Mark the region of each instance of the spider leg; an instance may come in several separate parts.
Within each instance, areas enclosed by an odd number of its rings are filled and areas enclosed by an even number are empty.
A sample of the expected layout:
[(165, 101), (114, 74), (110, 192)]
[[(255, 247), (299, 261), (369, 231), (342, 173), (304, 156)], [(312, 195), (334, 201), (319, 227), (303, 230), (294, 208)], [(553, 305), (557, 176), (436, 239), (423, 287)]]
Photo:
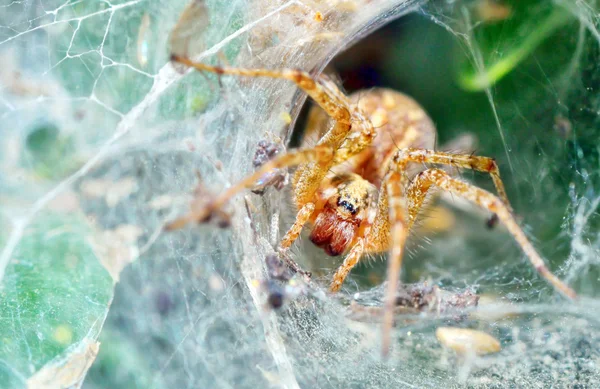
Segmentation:
[(399, 171), (406, 171), (406, 166), (411, 162), (427, 164), (435, 164), (453, 166), (465, 169), (469, 169), (490, 174), (498, 195), (510, 213), (512, 213), (512, 209), (509, 202), (503, 183), (500, 177), (499, 169), (495, 159), (481, 156), (477, 156), (470, 154), (456, 154), (438, 151), (421, 149), (406, 148), (398, 151), (394, 156), (393, 160)]
[[(225, 74), (252, 77), (264, 77), (289, 80), (293, 82), (316, 102), (335, 123), (327, 133), (318, 141), (317, 146), (327, 146), (334, 151), (334, 157), (326, 160), (322, 158), (317, 160), (306, 159), (297, 163), (292, 163), (284, 166), (300, 165), (294, 177), (295, 189), (294, 195), (297, 206), (301, 207), (312, 201), (315, 193), (323, 179), (333, 164), (344, 160), (361, 150), (355, 147), (352, 154), (340, 151), (341, 158), (337, 155), (348, 134), (352, 131), (362, 134), (360, 138), (360, 143), (363, 150), (370, 143), (375, 133), (371, 124), (358, 109), (352, 108), (349, 100), (330, 79), (324, 76), (314, 78), (304, 71), (292, 69), (275, 70), (263, 69), (250, 69), (212, 66), (202, 63), (195, 62), (185, 57), (172, 54), (171, 60), (193, 68), (199, 71), (212, 72), (220, 75)], [(222, 195), (223, 201), (218, 201), (219, 206), (232, 196)], [(240, 183), (236, 187), (241, 188)]]
[[(389, 349), (391, 328), (393, 324), (393, 312), (395, 300), (395, 293), (400, 275), (402, 256), (407, 235), (414, 221), (430, 187), (434, 185), (442, 189), (463, 197), (482, 207), (496, 214), (524, 251), (534, 269), (556, 289), (566, 296), (572, 299), (577, 297), (576, 293), (559, 279), (549, 270), (512, 215), (511, 210), (500, 198), (478, 187), (451, 177), (449, 174), (439, 169), (429, 169), (420, 173), (409, 186), (405, 175), (397, 168), (389, 173), (384, 182), (390, 199), (391, 241), (392, 245), (388, 262), (388, 281), (385, 299), (382, 338), (382, 351), (385, 356)], [(404, 224), (406, 219), (407, 198), (409, 202), (408, 215), (408, 224)], [(401, 190), (408, 187), (406, 198)]]
[(196, 209), (192, 209), (188, 214), (169, 223), (164, 227), (168, 230), (172, 230), (180, 228), (190, 222), (203, 222), (209, 220), (212, 214), (222, 208), (232, 197), (243, 189), (252, 187), (257, 180), (267, 173), (274, 169), (279, 169), (306, 163), (310, 162), (314, 162), (318, 165), (328, 165), (333, 158), (334, 150), (328, 146), (317, 146), (311, 149), (297, 150), (290, 151), (277, 157), (263, 165), (256, 171), (228, 189), (206, 205)]
[(357, 264), (363, 255), (365, 251), (364, 246), (364, 239), (360, 238), (352, 247), (352, 248), (345, 258), (343, 264), (338, 267), (332, 281), (330, 285), (330, 292), (337, 292), (341, 287), (345, 279), (350, 272), (353, 267)]
[[(193, 68), (197, 70), (219, 74), (234, 75), (250, 77), (263, 77), (288, 80), (293, 82), (313, 99), (335, 123), (337, 124), (320, 139), (317, 145), (330, 145), (340, 152), (332, 164), (338, 164), (357, 154), (370, 145), (376, 133), (371, 123), (357, 107), (351, 108), (350, 100), (343, 94), (334, 82), (325, 76), (313, 77), (306, 72), (295, 69), (272, 70), (268, 69), (250, 69), (212, 66), (202, 63), (194, 62), (188, 58), (172, 54), (171, 60)], [(352, 129), (353, 136), (347, 136)]]
[(578, 297), (573, 290), (554, 275), (547, 267), (542, 259), (517, 223), (509, 209), (499, 198), (488, 192), (471, 184), (459, 180), (451, 177), (445, 172), (438, 169), (429, 169), (419, 174), (412, 183), (409, 192), (411, 202), (411, 206), (415, 208), (411, 213), (416, 215), (417, 210), (421, 206), (427, 190), (433, 185), (457, 195), (461, 196), (484, 208), (498, 215), (499, 220), (503, 223), (525, 253), (534, 269), (556, 289), (566, 296), (572, 299)]
[(405, 191), (408, 179), (405, 173), (391, 168), (382, 185), (387, 193), (389, 200), (389, 209), (390, 237), (391, 248), (389, 253), (387, 275), (387, 282), (384, 300), (384, 308), (382, 328), (382, 354), (385, 358), (389, 352), (391, 327), (393, 326), (393, 318), (396, 292), (399, 281), (403, 256), (405, 248), (407, 236), (409, 231), (407, 203)]
[(305, 92), (334, 120), (350, 124), (351, 116), (349, 108), (350, 104), (344, 94), (336, 87), (334, 83), (326, 79), (314, 78), (304, 71), (293, 69), (274, 70), (264, 69), (250, 69), (212, 66), (202, 63), (195, 62), (183, 56), (172, 54), (171, 61), (180, 63), (197, 70), (215, 73), (220, 75), (225, 74), (252, 77), (262, 77), (284, 79), (294, 82), (297, 86)]
[(280, 250), (287, 250), (291, 245), (299, 236), (304, 225), (307, 223), (315, 208), (315, 203), (309, 202), (303, 206), (297, 214), (296, 219), (294, 223), (287, 232), (281, 242), (279, 246)]
[(389, 350), (391, 328), (393, 324), (393, 317), (396, 291), (399, 280), (403, 254), (407, 237), (409, 231), (408, 220), (407, 202), (404, 190), (407, 186), (408, 179), (404, 173), (390, 169), (383, 182), (378, 202), (377, 213), (372, 225), (363, 238), (358, 240), (334, 275), (330, 288), (332, 292), (339, 290), (347, 275), (365, 253), (372, 252), (381, 252), (387, 250), (391, 244), (391, 249), (388, 261), (388, 276), (385, 296), (382, 339), (382, 352), (385, 357)]

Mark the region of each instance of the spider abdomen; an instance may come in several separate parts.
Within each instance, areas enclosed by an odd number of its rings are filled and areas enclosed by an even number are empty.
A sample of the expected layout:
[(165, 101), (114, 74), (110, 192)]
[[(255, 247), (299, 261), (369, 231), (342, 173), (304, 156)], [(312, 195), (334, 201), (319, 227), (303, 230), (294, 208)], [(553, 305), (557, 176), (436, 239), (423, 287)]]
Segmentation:
[[(352, 172), (360, 175), (366, 180), (379, 187), (384, 177), (389, 161), (397, 150), (409, 147), (427, 149), (433, 149), (435, 144), (436, 132), (434, 124), (422, 107), (413, 99), (399, 92), (388, 89), (379, 88), (366, 91), (360, 91), (353, 94), (349, 97), (367, 117), (376, 129), (377, 134), (371, 146), (351, 159), (348, 164), (352, 166)], [(416, 166), (408, 175), (413, 177), (421, 167)]]

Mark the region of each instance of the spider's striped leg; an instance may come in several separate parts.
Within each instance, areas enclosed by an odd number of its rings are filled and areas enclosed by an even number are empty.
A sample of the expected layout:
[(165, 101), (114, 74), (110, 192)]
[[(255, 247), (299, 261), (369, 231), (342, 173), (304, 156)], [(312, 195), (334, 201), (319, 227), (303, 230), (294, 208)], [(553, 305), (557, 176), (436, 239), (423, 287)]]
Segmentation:
[[(396, 290), (399, 278), (403, 253), (407, 235), (415, 220), (429, 189), (433, 185), (462, 197), (497, 215), (499, 219), (513, 236), (528, 258), (535, 270), (557, 290), (569, 298), (577, 298), (576, 293), (559, 279), (548, 269), (543, 260), (529, 241), (522, 230), (518, 225), (506, 203), (496, 196), (471, 184), (453, 178), (447, 173), (439, 169), (430, 169), (420, 173), (410, 185), (406, 185), (406, 179), (397, 166), (402, 164), (392, 167), (384, 183), (389, 197), (390, 209), (391, 234), (390, 241), (391, 247), (388, 266), (388, 282), (385, 299), (382, 341), (384, 355), (389, 351), (390, 334), (393, 323), (393, 312)], [(408, 187), (406, 195), (402, 191)]]
[(512, 214), (512, 210), (503, 183), (500, 177), (499, 169), (495, 159), (486, 157), (469, 154), (456, 154), (438, 151), (422, 149), (407, 148), (399, 150), (394, 156), (393, 162), (397, 167), (399, 171), (406, 171), (406, 166), (410, 163), (434, 164), (452, 166), (464, 169), (470, 169), (489, 174), (491, 177), (499, 197), (504, 204), (507, 210)]
[[(357, 147), (350, 153), (342, 153), (340, 149), (349, 133), (356, 128), (361, 134), (360, 143), (363, 149), (368, 146), (374, 135), (374, 131), (370, 122), (356, 109), (351, 109), (351, 105), (348, 99), (331, 80), (324, 76), (314, 77), (304, 71), (293, 69), (272, 70), (266, 69), (250, 69), (212, 66), (202, 63), (195, 62), (185, 57), (172, 54), (171, 60), (193, 68), (199, 71), (248, 77), (262, 77), (288, 80), (293, 82), (316, 102), (335, 123), (319, 140), (316, 147), (328, 147), (335, 154), (330, 158), (322, 158), (312, 159), (308, 158), (282, 166), (300, 165), (294, 177), (294, 198), (297, 205), (301, 207), (313, 201), (314, 195), (325, 176), (334, 163), (339, 163), (360, 151)], [(224, 204), (233, 194), (243, 187), (248, 187), (247, 180), (235, 186), (215, 201), (213, 209)], [(259, 177), (270, 168), (275, 167), (271, 164), (265, 164), (259, 175), (255, 174), (251, 178)], [(209, 215), (202, 211), (199, 216), (195, 216), (194, 220), (202, 220)], [(186, 222), (182, 220), (177, 226)]]
[[(295, 69), (283, 69), (279, 70), (263, 69), (251, 69), (213, 66), (192, 61), (188, 58), (172, 54), (171, 60), (193, 68), (199, 71), (215, 73), (221, 75), (234, 75), (248, 77), (262, 77), (287, 80), (292, 82), (311, 97), (336, 124), (318, 141), (317, 145), (328, 145), (336, 150), (336, 159), (323, 169), (313, 173), (307, 173), (306, 169), (302, 169), (298, 176), (300, 181), (321, 181), (331, 165), (340, 163), (357, 154), (370, 145), (376, 134), (372, 124), (360, 110), (352, 106), (350, 101), (340, 90), (334, 82), (324, 75), (314, 77), (306, 72)], [(311, 185), (310, 195), (301, 195), (300, 206), (311, 199), (314, 192)], [(346, 139), (351, 131), (357, 135), (350, 140)]]
[(249, 77), (262, 77), (288, 80), (293, 82), (301, 89), (305, 92), (334, 120), (350, 124), (351, 116), (349, 108), (350, 104), (345, 95), (338, 89), (336, 85), (325, 77), (314, 78), (306, 72), (295, 69), (283, 69), (279, 70), (263, 69), (251, 69), (213, 66), (203, 63), (195, 62), (188, 58), (172, 54), (171, 60), (195, 69), (199, 71), (215, 73), (221, 75), (233, 75)]
[(347, 255), (343, 264), (338, 268), (331, 283), (330, 290), (335, 292), (340, 288), (346, 277), (364, 254), (382, 252), (390, 249), (388, 264), (388, 276), (385, 296), (382, 341), (382, 351), (385, 356), (389, 349), (391, 328), (393, 324), (393, 313), (397, 286), (399, 282), (400, 272), (407, 236), (409, 231), (407, 203), (404, 191), (408, 184), (408, 180), (405, 174), (395, 169), (390, 169), (383, 182), (379, 197), (376, 215), (372, 225), (367, 231), (364, 238), (360, 238)]
[(408, 191), (408, 196), (411, 203), (410, 216), (411, 214), (411, 225), (414, 220), (429, 188), (433, 185), (466, 199), (498, 215), (499, 220), (503, 223), (525, 253), (534, 269), (543, 277), (557, 290), (571, 299), (577, 298), (576, 293), (553, 274), (547, 267), (542, 259), (517, 223), (508, 207), (499, 198), (488, 192), (473, 185), (451, 177), (444, 171), (437, 169), (430, 169), (421, 173), (415, 178)]
[(303, 227), (308, 221), (313, 213), (315, 208), (315, 203), (309, 202), (302, 207), (298, 212), (294, 223), (287, 232), (280, 243), (279, 248), (281, 250), (287, 250), (298, 237), (300, 234)]
[(213, 213), (222, 208), (232, 197), (243, 189), (252, 187), (257, 180), (267, 173), (275, 169), (280, 169), (305, 163), (314, 162), (318, 164), (327, 165), (332, 160), (335, 150), (328, 146), (317, 146), (311, 149), (297, 150), (290, 151), (277, 157), (261, 166), (261, 168), (234, 185), (211, 201), (205, 205), (197, 209), (192, 208), (189, 213), (166, 225), (166, 230), (171, 230), (181, 228), (188, 223), (193, 222), (200, 223), (209, 220)]
[(338, 267), (330, 285), (330, 291), (335, 292), (339, 291), (345, 279), (352, 269), (360, 260), (364, 253), (364, 239), (360, 238), (352, 247), (352, 248), (345, 258), (343, 264)]
[(300, 274), (306, 277), (306, 279), (310, 279), (311, 273), (303, 270), (288, 254), (288, 250), (301, 233), (304, 226), (308, 221), (315, 210), (315, 203), (306, 203), (298, 212), (296, 215), (296, 220), (285, 235), (279, 244), (278, 250), (280, 258), (282, 258), (288, 266), (291, 269), (295, 272)]
[(279, 257), (283, 259), (290, 269), (297, 273), (301, 274), (310, 279), (311, 273), (305, 271), (288, 255), (288, 251), (293, 242), (297, 239), (306, 223), (307, 223), (315, 209), (315, 203), (309, 202), (302, 207), (297, 213), (295, 222), (289, 229), (281, 241), (278, 248)]
[(408, 186), (408, 179), (405, 173), (396, 169), (394, 166), (390, 166), (389, 172), (382, 185), (387, 193), (389, 204), (390, 242), (391, 246), (388, 259), (387, 282), (386, 290), (384, 298), (384, 310), (382, 328), (382, 353), (385, 357), (389, 351), (395, 301), (396, 292), (400, 277), (402, 261), (405, 249), (407, 236), (409, 231), (407, 201), (405, 190)]

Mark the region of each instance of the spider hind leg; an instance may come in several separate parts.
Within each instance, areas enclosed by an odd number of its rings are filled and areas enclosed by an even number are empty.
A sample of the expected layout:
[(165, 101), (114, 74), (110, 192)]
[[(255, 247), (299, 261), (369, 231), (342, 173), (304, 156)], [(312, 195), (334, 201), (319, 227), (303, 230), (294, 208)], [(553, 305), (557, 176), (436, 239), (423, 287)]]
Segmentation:
[(557, 290), (567, 297), (573, 299), (577, 297), (576, 293), (553, 274), (547, 267), (515, 219), (507, 205), (497, 197), (490, 193), (473, 185), (451, 177), (445, 172), (439, 169), (430, 169), (421, 173), (415, 178), (409, 190), (409, 196), (415, 209), (411, 209), (411, 214), (416, 214), (423, 201), (424, 195), (433, 184), (441, 189), (462, 197), (497, 215), (498, 219), (502, 222), (526, 255), (533, 268)]

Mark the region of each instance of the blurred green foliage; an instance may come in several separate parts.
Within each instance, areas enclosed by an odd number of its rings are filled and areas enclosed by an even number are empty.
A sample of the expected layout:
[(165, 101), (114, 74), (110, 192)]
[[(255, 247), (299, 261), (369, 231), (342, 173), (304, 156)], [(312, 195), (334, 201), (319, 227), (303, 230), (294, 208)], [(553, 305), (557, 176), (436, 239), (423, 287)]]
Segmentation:
[(0, 292), (0, 361), (0, 388), (14, 388), (23, 385), (22, 381), (71, 346), (87, 337), (93, 339), (98, 335), (112, 297), (113, 287), (112, 279), (100, 263), (87, 239), (89, 231), (84, 221), (75, 217), (68, 217), (61, 215), (45, 214), (29, 227), (16, 249), (4, 275)]
[(473, 26), (472, 37), (475, 52), (469, 58), (461, 69), (458, 78), (459, 85), (466, 90), (475, 91), (481, 91), (495, 84), (511, 72), (523, 61), (533, 54), (536, 49), (568, 22), (575, 22), (575, 17), (565, 9), (556, 3), (545, 1), (504, 1), (482, 0), (475, 3), (470, 7), (471, 11), (464, 12), (466, 22)]

